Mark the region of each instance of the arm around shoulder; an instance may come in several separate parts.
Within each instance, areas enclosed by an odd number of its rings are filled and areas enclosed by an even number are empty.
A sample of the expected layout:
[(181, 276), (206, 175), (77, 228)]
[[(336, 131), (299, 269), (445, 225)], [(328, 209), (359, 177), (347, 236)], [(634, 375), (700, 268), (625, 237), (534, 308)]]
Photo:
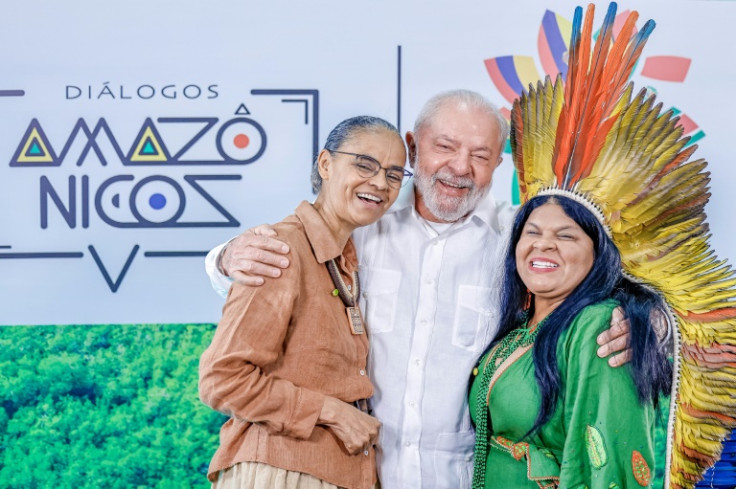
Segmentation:
[(206, 260), (206, 269), (215, 290), (221, 295), (228, 290), (229, 284), (235, 281), (252, 286), (259, 286), (264, 284), (264, 278), (270, 278), (279, 277), (284, 269), (289, 266), (289, 260), (286, 256), (289, 252), (289, 247), (285, 242), (278, 239), (274, 227), (264, 224), (248, 230), (233, 238), (223, 245), (212, 250)]

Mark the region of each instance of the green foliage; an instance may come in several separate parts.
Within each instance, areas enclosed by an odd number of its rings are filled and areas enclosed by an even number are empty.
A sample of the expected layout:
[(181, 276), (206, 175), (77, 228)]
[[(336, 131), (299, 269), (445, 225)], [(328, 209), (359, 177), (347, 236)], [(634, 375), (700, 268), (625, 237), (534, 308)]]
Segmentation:
[(0, 488), (157, 488), (162, 489), (207, 488), (206, 470), (218, 443), (217, 433), (225, 418), (200, 402), (197, 393), (198, 358), (212, 339), (214, 324), (194, 325), (7, 326), (0, 328)]

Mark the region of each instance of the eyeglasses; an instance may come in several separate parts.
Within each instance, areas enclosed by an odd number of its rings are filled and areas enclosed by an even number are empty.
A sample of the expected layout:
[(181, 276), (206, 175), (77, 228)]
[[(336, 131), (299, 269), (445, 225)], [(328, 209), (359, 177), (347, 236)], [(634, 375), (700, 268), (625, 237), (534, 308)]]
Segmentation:
[(356, 158), (353, 164), (360, 176), (367, 179), (371, 178), (378, 174), (382, 169), (385, 173), (385, 176), (388, 186), (395, 189), (404, 186), (408, 180), (403, 177), (413, 177), (413, 173), (400, 167), (394, 166), (386, 168), (381, 165), (379, 161), (369, 155), (359, 154), (348, 152), (333, 150), (327, 150), (331, 153), (335, 153), (353, 156)]

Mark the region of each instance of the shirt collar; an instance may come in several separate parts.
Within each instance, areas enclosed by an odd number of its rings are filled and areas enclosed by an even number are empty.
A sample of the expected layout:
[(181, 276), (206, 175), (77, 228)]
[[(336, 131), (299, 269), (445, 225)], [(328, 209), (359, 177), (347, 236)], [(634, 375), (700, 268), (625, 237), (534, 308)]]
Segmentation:
[[(474, 210), (462, 220), (466, 222), (473, 220), (479, 221), (496, 231), (500, 232), (500, 228), (497, 210), (497, 204), (490, 191), (482, 198)], [(413, 215), (418, 219), (425, 219), (416, 212), (415, 201), (415, 189), (413, 184), (409, 188), (403, 191), (396, 203), (392, 207), (388, 212), (396, 212), (411, 207)]]
[(356, 262), (355, 251), (351, 238), (349, 239), (344, 250), (340, 248), (322, 217), (309, 202), (304, 201), (295, 209), (295, 214), (302, 223), (304, 227), (306, 235), (317, 261), (321, 264), (338, 257), (342, 255), (351, 262)]

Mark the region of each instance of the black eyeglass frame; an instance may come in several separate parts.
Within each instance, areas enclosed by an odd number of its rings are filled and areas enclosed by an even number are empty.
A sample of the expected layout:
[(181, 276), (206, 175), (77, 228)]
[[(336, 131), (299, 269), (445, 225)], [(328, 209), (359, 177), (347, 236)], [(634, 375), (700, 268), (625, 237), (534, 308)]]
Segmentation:
[[(356, 158), (356, 161), (359, 158), (367, 160), (372, 163), (374, 163), (377, 167), (372, 175), (362, 177), (367, 179), (371, 178), (378, 174), (382, 170), (384, 171), (387, 184), (388, 185), (393, 188), (399, 188), (405, 186), (409, 178), (413, 176), (412, 172), (400, 167), (392, 166), (387, 168), (382, 166), (379, 161), (369, 155), (335, 150), (328, 150), (328, 152), (342, 154), (352, 156)], [(388, 172), (392, 170), (401, 170), (403, 173), (403, 177), (401, 182), (397, 187), (392, 184), (388, 177)], [(357, 167), (357, 161), (352, 164)]]

